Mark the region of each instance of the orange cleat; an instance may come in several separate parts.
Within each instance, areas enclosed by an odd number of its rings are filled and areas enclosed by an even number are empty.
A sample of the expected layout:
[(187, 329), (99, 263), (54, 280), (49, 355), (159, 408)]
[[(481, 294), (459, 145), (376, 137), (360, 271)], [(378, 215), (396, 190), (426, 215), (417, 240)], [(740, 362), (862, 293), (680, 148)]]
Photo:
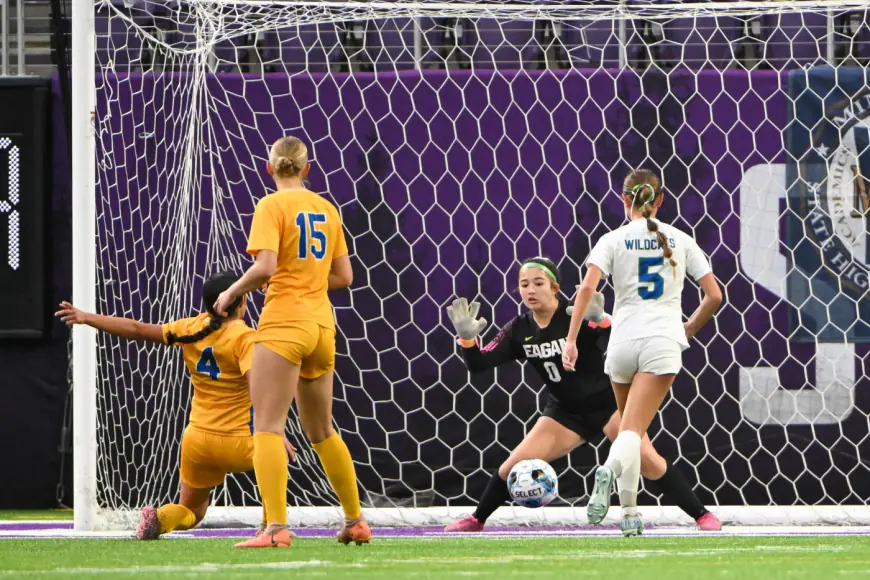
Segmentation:
[(372, 535), (371, 531), (366, 521), (361, 517), (354, 520), (346, 520), (345, 525), (337, 534), (337, 540), (341, 543), (347, 545), (352, 541), (359, 545), (366, 544), (370, 542)]
[(234, 547), (239, 548), (287, 548), (291, 547), (293, 535), (289, 527), (278, 525), (270, 525), (262, 533), (251, 539), (235, 544)]
[[(254, 537), (256, 537), (264, 533), (269, 525), (264, 522), (261, 522), (255, 532)], [(297, 534), (291, 529), (289, 533), (292, 538), (296, 538)]]

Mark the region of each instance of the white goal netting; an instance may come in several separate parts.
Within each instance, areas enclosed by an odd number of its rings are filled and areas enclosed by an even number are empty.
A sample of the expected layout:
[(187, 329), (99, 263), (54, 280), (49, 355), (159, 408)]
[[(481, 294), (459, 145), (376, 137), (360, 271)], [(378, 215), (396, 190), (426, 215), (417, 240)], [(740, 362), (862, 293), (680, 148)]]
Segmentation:
[[(442, 310), (456, 295), (481, 300), (485, 318), (504, 325), (521, 309), (514, 290), (521, 259), (543, 254), (558, 262), (566, 289), (573, 289), (591, 244), (624, 221), (618, 186), (627, 170), (644, 165), (662, 174), (667, 195), (660, 217), (695, 235), (725, 290), (725, 305), (684, 356), (685, 367), (651, 432), (656, 447), (686, 473), (704, 503), (744, 521), (862, 521), (870, 490), (867, 383), (867, 213), (870, 152), (866, 72), (870, 42), (863, 2), (700, 2), (689, 4), (638, 2), (479, 3), (186, 1), (95, 4), (97, 41), (96, 114), (99, 312), (159, 323), (199, 312), (202, 278), (219, 269), (243, 270), (245, 241), (255, 203), (272, 187), (264, 170), (269, 143), (289, 133), (311, 144), (311, 187), (335, 201), (348, 232), (355, 273), (353, 289), (332, 294), (339, 328), (335, 421), (355, 460), (365, 507), (390, 514), (390, 522), (432, 523), (476, 502), (489, 476), (531, 425), (539, 408), (540, 380), (517, 364), (469, 378)], [(98, 502), (105, 513), (122, 514), (176, 498), (179, 445), (191, 392), (179, 351), (99, 337)], [(301, 456), (291, 470), (288, 499), (294, 523), (337, 519), (334, 496), (292, 413), (287, 429)], [(586, 520), (581, 509), (603, 446), (581, 448), (555, 465), (560, 475), (561, 510), (498, 511), (495, 518)], [(259, 506), (252, 475), (231, 476), (215, 496), (216, 506)], [(238, 521), (257, 522), (258, 511), (225, 511)], [(689, 286), (683, 299), (688, 313), (698, 304), (698, 290)]]

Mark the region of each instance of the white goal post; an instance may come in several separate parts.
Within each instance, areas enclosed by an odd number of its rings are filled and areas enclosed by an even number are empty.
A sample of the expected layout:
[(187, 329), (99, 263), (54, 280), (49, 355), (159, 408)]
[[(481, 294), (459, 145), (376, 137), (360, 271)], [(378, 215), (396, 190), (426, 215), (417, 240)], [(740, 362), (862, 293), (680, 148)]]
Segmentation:
[[(94, 78), (96, 67), (93, 1), (87, 0), (74, 0), (72, 6), (72, 116), (71, 120), (72, 148), (72, 204), (73, 233), (72, 240), (73, 282), (73, 298), (80, 309), (96, 312), (96, 193), (95, 176), (96, 168), (93, 127), (96, 96)], [(72, 331), (73, 402), (74, 424), (73, 438), (74, 462), (74, 525), (76, 530), (98, 530), (97, 469), (97, 344), (95, 330), (79, 324)]]
[[(581, 265), (595, 240), (624, 221), (618, 189), (627, 170), (644, 165), (662, 175), (667, 195), (661, 217), (697, 237), (725, 290), (724, 307), (685, 353), (683, 370), (650, 433), (657, 448), (688, 476), (702, 500), (728, 524), (869, 524), (870, 401), (866, 397), (870, 313), (867, 309), (870, 134), (867, 64), (870, 60), (869, 1), (719, 2), (582, 1), (306, 2), (251, 0), (73, 0), (73, 301), (82, 309), (160, 323), (198, 313), (202, 280), (217, 269), (243, 270), (245, 241), (254, 207), (270, 186), (264, 167), (268, 144), (287, 133), (307, 141), (314, 159), (310, 186), (336, 203), (348, 234), (356, 276), (353, 288), (333, 295), (339, 332), (334, 422), (355, 459), (365, 514), (374, 525), (441, 525), (473, 506), (490, 475), (530, 426), (539, 408), (541, 380), (516, 363), (470, 378), (461, 361), (442, 309), (455, 295), (478, 299), (496, 327), (521, 311), (514, 289), (520, 260), (543, 253), (558, 263), (567, 290), (579, 282)], [(126, 342), (77, 326), (73, 334), (75, 529), (131, 527), (141, 506), (173, 500), (177, 492), (179, 443), (189, 407), (190, 385), (179, 353), (170, 348)], [(583, 524), (591, 471), (607, 453), (606, 444), (583, 447), (556, 464), (562, 498), (541, 511), (502, 507), (493, 524)], [(293, 525), (331, 525), (339, 521), (337, 502), (292, 412), (286, 428), (300, 455), (290, 472), (288, 506)], [(216, 492), (206, 525), (254, 525), (260, 520), (259, 500), (252, 475), (232, 475)], [(689, 524), (687, 516), (644, 492), (641, 511), (652, 524)], [(693, 286), (683, 298), (688, 312), (700, 299)]]

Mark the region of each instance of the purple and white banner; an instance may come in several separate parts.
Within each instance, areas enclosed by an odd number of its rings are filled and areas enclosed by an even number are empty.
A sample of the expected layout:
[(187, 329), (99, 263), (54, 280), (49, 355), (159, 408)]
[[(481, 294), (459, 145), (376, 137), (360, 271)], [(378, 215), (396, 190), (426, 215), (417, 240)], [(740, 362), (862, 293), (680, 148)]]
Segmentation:
[[(684, 369), (651, 433), (658, 449), (697, 481), (700, 498), (709, 505), (863, 503), (870, 492), (870, 473), (861, 458), (868, 449), (867, 333), (863, 308), (866, 283), (865, 189), (850, 189), (862, 165), (864, 79), (825, 69), (782, 74), (762, 71), (643, 71), (425, 71), (348, 75), (211, 75), (200, 94), (183, 74), (102, 76), (98, 83), (98, 144), (101, 167), (101, 281), (108, 286), (106, 309), (152, 319), (154, 297), (215, 266), (216, 258), (240, 260), (255, 203), (269, 188), (264, 166), (267, 145), (283, 134), (296, 134), (312, 145), (312, 189), (328, 193), (340, 209), (351, 244), (356, 277), (353, 290), (334, 293), (339, 333), (335, 419), (357, 462), (361, 483), (374, 496), (462, 506), (477, 498), (489, 475), (521, 438), (538, 411), (540, 380), (516, 364), (471, 379), (458, 356), (444, 306), (457, 295), (482, 300), (482, 316), (499, 326), (518, 313), (516, 286), (519, 260), (541, 253), (557, 261), (569, 296), (581, 275), (579, 266), (597, 239), (625, 219), (618, 189), (627, 170), (643, 166), (662, 172), (667, 195), (659, 217), (695, 235), (725, 290), (724, 306), (684, 355)], [(130, 386), (125, 404), (141, 418), (149, 416), (147, 392), (160, 378), (154, 354), (111, 351), (113, 370)], [(557, 462), (563, 498), (584, 496), (589, 469), (599, 461), (593, 449), (573, 453), (570, 471)], [(183, 231), (185, 250), (168, 264), (160, 259)], [(832, 178), (844, 145), (857, 161)], [(699, 304), (698, 291), (690, 286), (683, 297), (687, 315)], [(193, 110), (200, 130), (192, 147), (187, 134)], [(173, 275), (162, 279), (153, 269), (171, 266)], [(828, 174), (796, 176), (799, 167)], [(829, 192), (812, 197), (805, 183)], [(849, 114), (850, 132), (835, 120)], [(146, 453), (132, 448), (129, 461)]]

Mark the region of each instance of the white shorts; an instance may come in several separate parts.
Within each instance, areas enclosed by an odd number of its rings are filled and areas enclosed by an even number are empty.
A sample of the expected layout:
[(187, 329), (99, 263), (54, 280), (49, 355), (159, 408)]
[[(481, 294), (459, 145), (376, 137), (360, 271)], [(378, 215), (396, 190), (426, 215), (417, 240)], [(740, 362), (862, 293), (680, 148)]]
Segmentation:
[(639, 372), (651, 373), (657, 375), (677, 374), (681, 368), (681, 357), (682, 347), (677, 341), (663, 336), (655, 336), (646, 338), (632, 339), (609, 345), (606, 355), (604, 372), (616, 383), (630, 384), (635, 374)]

